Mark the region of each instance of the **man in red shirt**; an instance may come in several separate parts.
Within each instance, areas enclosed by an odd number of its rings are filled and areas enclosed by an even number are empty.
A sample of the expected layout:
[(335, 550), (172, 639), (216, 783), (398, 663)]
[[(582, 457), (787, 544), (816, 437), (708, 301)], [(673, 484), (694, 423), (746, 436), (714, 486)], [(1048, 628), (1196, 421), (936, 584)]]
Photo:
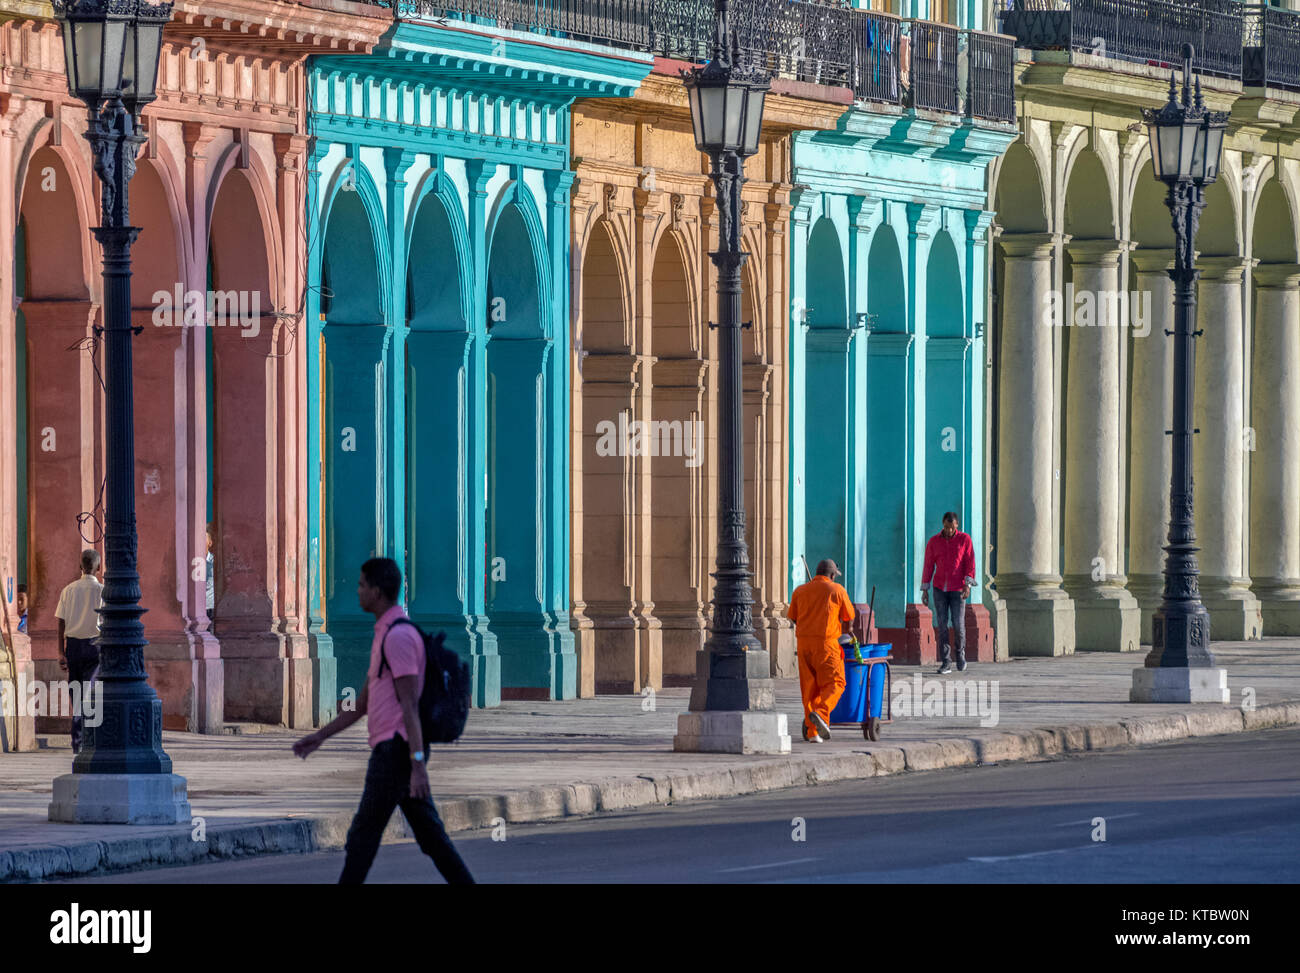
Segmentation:
[(971, 586), (975, 584), (975, 566), (972, 541), (969, 535), (960, 531), (957, 513), (949, 511), (944, 514), (941, 532), (931, 537), (926, 545), (921, 581), (922, 603), (929, 606), (929, 587), (932, 579), (935, 590), (933, 613), (940, 654), (939, 675), (952, 672), (948, 634), (950, 623), (956, 634), (956, 658), (958, 671), (966, 670), (964, 611)]
[(446, 833), (431, 796), (426, 766), (427, 749), (422, 738), (418, 706), (426, 662), (423, 640), (414, 625), (396, 623), (407, 618), (398, 601), (402, 579), (400, 567), (390, 558), (373, 558), (363, 563), (357, 591), (360, 608), (376, 617), (366, 684), (353, 711), (340, 713), (331, 723), (294, 743), (293, 752), (304, 759), (327, 739), (366, 715), (371, 754), (360, 804), (347, 836), (341, 884), (361, 884), (365, 880), (393, 811), (400, 806), (422, 851), (430, 857), (449, 884), (473, 884), (473, 878)]

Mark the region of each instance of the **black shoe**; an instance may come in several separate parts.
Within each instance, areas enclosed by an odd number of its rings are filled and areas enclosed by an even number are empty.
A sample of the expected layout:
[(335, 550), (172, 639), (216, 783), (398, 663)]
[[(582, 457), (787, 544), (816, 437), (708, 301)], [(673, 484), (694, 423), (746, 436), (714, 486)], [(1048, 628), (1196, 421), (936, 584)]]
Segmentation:
[(957, 665), (957, 672), (963, 672), (967, 670), (967, 664), (965, 660), (960, 660)]
[(952, 672), (952, 667), (951, 663), (947, 661), (943, 661), (941, 664), (937, 674), (940, 675), (948, 674)]

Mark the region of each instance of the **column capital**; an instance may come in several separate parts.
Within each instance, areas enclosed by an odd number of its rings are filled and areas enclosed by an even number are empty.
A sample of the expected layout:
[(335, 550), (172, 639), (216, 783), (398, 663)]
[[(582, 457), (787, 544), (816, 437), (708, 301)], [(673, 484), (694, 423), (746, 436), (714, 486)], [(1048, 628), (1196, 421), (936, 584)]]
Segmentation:
[(1300, 290), (1300, 264), (1276, 263), (1261, 263), (1254, 268), (1253, 277), (1255, 285), (1258, 289)]
[(1174, 268), (1175, 262), (1175, 251), (1171, 248), (1138, 248), (1131, 253), (1130, 260), (1135, 267), (1138, 273), (1152, 274), (1164, 273)]
[(1201, 281), (1211, 280), (1229, 283), (1242, 282), (1246, 268), (1257, 263), (1256, 259), (1248, 259), (1239, 255), (1229, 255), (1227, 256), (1213, 256), (1199, 258), (1196, 262), (1195, 269), (1200, 272)]
[(1008, 258), (1025, 258), (1035, 260), (1046, 260), (1052, 256), (1057, 245), (1067, 242), (1071, 238), (1064, 234), (1048, 232), (1021, 233), (1004, 231), (998, 234), (997, 238)]
[(1120, 256), (1132, 248), (1130, 241), (1123, 241), (1109, 238), (1074, 240), (1065, 247), (1075, 265), (1117, 266)]

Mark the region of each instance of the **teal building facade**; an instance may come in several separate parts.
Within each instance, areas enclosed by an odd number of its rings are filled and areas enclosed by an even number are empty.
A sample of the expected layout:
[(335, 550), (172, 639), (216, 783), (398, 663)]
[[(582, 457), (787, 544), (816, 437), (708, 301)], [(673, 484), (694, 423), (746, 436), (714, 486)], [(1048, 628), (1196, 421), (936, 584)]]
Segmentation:
[(955, 91), (922, 88), (916, 73), (873, 85), (883, 103), (860, 98), (832, 132), (796, 134), (793, 151), (795, 194), (791, 221), (790, 498), (791, 589), (806, 579), (803, 560), (836, 559), (853, 601), (865, 604), (875, 588), (875, 625), (904, 629), (908, 605), (918, 601), (925, 544), (949, 509), (957, 512), (974, 543), (980, 573), (985, 570), (985, 375), (989, 229), (992, 224), (987, 188), (989, 166), (1017, 136), (1005, 103), (982, 117), (983, 103), (971, 83), (993, 52), (1010, 64), (1004, 41), (954, 27), (912, 22), (893, 43), (910, 44), (913, 63), (950, 64)]
[(436, 21), (405, 12), (370, 55), (314, 56), (308, 81), (309, 129), (314, 138), (308, 180), (306, 325), (310, 606), (313, 656), (321, 659), (316, 701), (322, 710), (364, 685), (374, 620), (358, 608), (356, 589), (360, 564), (371, 556), (392, 556), (404, 570), (406, 610), (426, 630), (447, 632), (448, 643), (472, 664), (474, 705), (495, 706), (503, 698), (564, 699), (576, 696), (576, 661), (569, 621), (569, 301), (570, 106), (575, 97), (628, 97), (650, 69), (650, 57), (463, 21)]

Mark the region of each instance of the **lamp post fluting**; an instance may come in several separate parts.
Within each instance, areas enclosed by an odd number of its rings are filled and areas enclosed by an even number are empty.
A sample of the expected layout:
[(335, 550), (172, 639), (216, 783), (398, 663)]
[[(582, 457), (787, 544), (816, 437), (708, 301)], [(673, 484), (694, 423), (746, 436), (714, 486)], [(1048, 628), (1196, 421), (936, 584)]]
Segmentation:
[(172, 774), (172, 762), (162, 747), (162, 703), (148, 682), (143, 656), (145, 641), (137, 560), (132, 340), (131, 247), (141, 231), (130, 224), (129, 185), (144, 138), (139, 131), (139, 112), (154, 99), (163, 28), (171, 17), (172, 3), (150, 4), (135, 0), (65, 0), (54, 5), (64, 33), (69, 89), (89, 107), (87, 137), (101, 186), (101, 225), (92, 229), (103, 253), (103, 344), (105, 363), (105, 568), (99, 643), (100, 719), (86, 720), (83, 746), (73, 761), (73, 773), (56, 779), (49, 815), (55, 821), (151, 824), (190, 821), (184, 780)]
[(1205, 188), (1217, 179), (1228, 114), (1205, 109), (1198, 76), (1194, 96), (1191, 77), (1192, 47), (1184, 46), (1183, 88), (1180, 101), (1174, 75), (1170, 80), (1169, 101), (1159, 110), (1143, 110), (1150, 137), (1154, 175), (1168, 186), (1166, 204), (1171, 212), (1175, 241), (1175, 262), (1170, 274), (1175, 286), (1173, 399), (1171, 441), (1170, 517), (1162, 602), (1153, 619), (1153, 646), (1142, 668), (1134, 671), (1131, 700), (1145, 702), (1228, 701), (1225, 670), (1216, 668), (1210, 649), (1210, 617), (1200, 599), (1193, 497), (1193, 403), (1194, 397), (1196, 284), (1200, 274), (1195, 265), (1195, 237), (1205, 202)]
[(765, 95), (771, 82), (767, 73), (741, 58), (727, 0), (716, 0), (712, 60), (685, 76), (697, 148), (709, 156), (718, 216), (718, 248), (709, 255), (717, 270), (719, 353), (719, 470), (718, 529), (715, 581), (709, 637), (700, 658), (688, 713), (681, 715), (674, 744), (676, 750), (740, 752), (789, 752), (790, 746), (785, 715), (777, 713), (769, 656), (753, 633), (751, 572), (745, 533), (742, 376), (741, 351), (742, 269), (748, 256), (741, 247), (741, 194), (744, 160), (758, 152)]

